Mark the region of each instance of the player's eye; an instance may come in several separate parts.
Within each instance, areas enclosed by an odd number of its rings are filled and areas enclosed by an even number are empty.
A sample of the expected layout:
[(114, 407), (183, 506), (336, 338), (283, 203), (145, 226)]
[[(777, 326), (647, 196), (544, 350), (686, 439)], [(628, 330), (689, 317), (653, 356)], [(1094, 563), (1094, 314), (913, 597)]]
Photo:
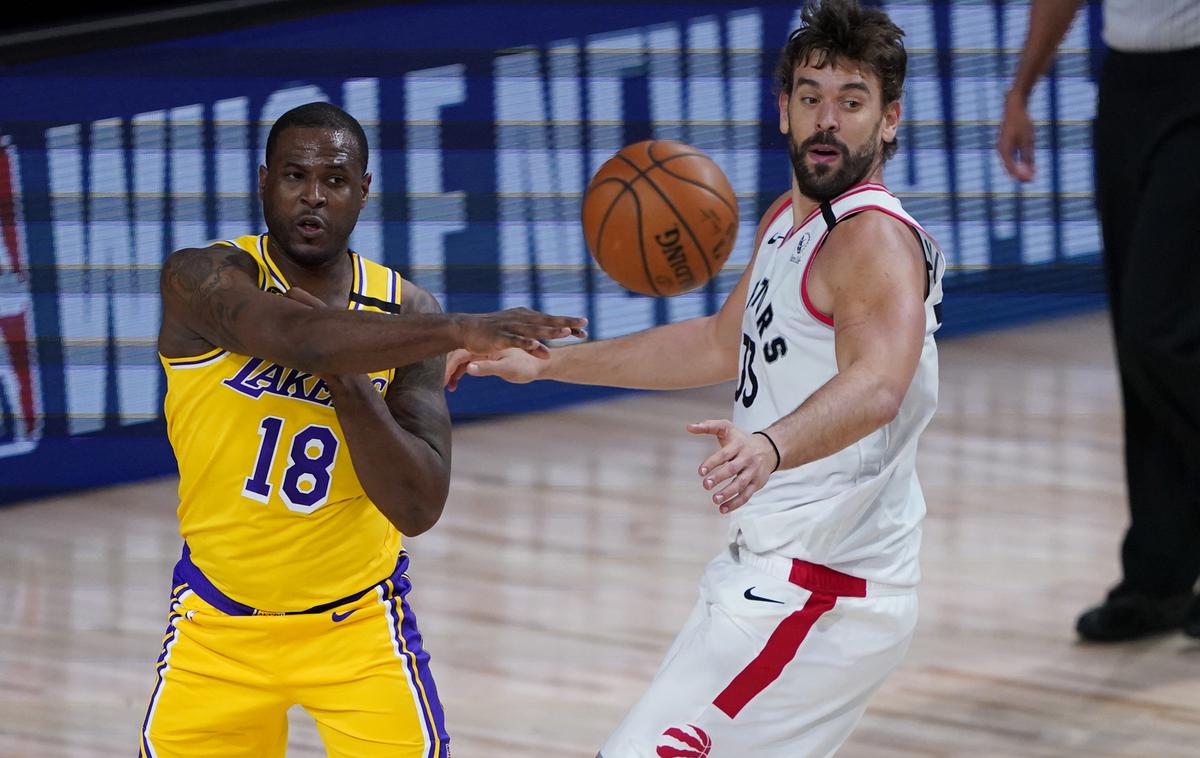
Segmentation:
[(801, 96), (801, 102), (806, 105), (814, 105), (817, 103), (817, 99), (812, 96)]
[(856, 110), (861, 106), (861, 102), (856, 100), (846, 100), (845, 105), (848, 109), (852, 110)]

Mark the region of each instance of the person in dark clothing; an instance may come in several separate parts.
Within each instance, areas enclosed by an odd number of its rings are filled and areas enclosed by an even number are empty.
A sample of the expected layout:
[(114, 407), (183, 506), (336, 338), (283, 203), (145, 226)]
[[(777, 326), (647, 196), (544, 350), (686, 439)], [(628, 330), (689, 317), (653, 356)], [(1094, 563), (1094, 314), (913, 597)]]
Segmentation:
[[(1094, 137), (1097, 206), (1104, 247), (1104, 263), (1124, 409), (1126, 469), (1131, 520), (1121, 550), (1123, 577), (1101, 604), (1082, 613), (1076, 624), (1080, 638), (1101, 642), (1125, 641), (1182, 628), (1189, 636), (1200, 637), (1200, 603), (1193, 592), (1200, 572), (1200, 4), (1192, 0), (1103, 0), (1103, 37), (1107, 48), (1100, 78)], [(1027, 108), (1030, 92), (1051, 61), (1082, 1), (1032, 0), (1027, 41), (1006, 101), (997, 147), (1009, 174), (1023, 182), (1034, 178), (1033, 127)]]

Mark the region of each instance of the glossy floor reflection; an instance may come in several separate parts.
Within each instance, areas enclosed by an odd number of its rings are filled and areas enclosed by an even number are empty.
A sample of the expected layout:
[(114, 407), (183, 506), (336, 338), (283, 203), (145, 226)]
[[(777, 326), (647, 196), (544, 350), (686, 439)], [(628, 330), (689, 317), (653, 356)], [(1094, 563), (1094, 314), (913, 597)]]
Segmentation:
[[(920, 470), (930, 508), (924, 539), (921, 624), (908, 659), (881, 690), (842, 756), (1193, 756), (1200, 731), (1200, 643), (1175, 636), (1119, 647), (1082, 646), (1073, 638), (1073, 619), (1117, 578), (1117, 548), (1125, 521), (1117, 388), (1104, 316), (1097, 314), (943, 343), (941, 408), (921, 447)], [(727, 415), (731, 389), (720, 387), (674, 394), (642, 394), (561, 411), (461, 427), (455, 434), (455, 476), (446, 516), (431, 533), (409, 541), (415, 589), (410, 597), (431, 651), (458, 758), (551, 758), (590, 756), (643, 688), (693, 601), (700, 569), (724, 542), (723, 519), (708, 507), (694, 471), (710, 444), (685, 433), (687, 421)], [(165, 621), (170, 568), (178, 554), (172, 479), (0, 509), (0, 756), (113, 756), (133, 753)], [(324, 755), (310, 720), (294, 711), (289, 756)]]

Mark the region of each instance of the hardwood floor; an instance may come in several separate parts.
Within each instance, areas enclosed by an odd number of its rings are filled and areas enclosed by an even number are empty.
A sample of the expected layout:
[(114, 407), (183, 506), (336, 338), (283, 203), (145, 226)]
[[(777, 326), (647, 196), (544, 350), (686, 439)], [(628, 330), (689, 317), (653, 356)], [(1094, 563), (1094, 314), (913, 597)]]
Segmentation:
[[(1073, 634), (1074, 617), (1118, 579), (1117, 549), (1126, 521), (1117, 388), (1105, 318), (1095, 314), (942, 343), (941, 409), (923, 440), (919, 466), (930, 510), (924, 533), (921, 620), (908, 658), (881, 689), (841, 756), (1183, 756), (1200, 754), (1200, 642), (1177, 635), (1112, 647), (1080, 644)], [(429, 647), (458, 758), (551, 758), (590, 756), (640, 693), (693, 602), (701, 568), (724, 543), (723, 518), (708, 507), (693, 471), (712, 444), (685, 433), (685, 422), (727, 415), (731, 390), (724, 386), (697, 391), (633, 395), (558, 411), (459, 427), (455, 435), (455, 475), (446, 515), (434, 531), (409, 541), (414, 589), (410, 598)], [(159, 480), (0, 509), (0, 756), (111, 756), (133, 754), (165, 622), (170, 569), (177, 556), (174, 480)], [(325, 754), (305, 713), (293, 712), (290, 757)]]

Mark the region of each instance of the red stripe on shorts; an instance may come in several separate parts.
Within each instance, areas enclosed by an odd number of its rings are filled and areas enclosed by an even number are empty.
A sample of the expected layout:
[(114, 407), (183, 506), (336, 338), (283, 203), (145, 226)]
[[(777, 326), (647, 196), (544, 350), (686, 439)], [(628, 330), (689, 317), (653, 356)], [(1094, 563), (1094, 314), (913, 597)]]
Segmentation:
[(821, 565), (793, 559), (789, 577), (789, 582), (815, 593), (827, 593), (842, 597), (866, 597), (866, 583), (863, 579), (846, 574)]
[(783, 669), (793, 658), (815, 622), (825, 613), (833, 608), (838, 597), (866, 597), (866, 582), (862, 579), (820, 565), (793, 559), (789, 577), (791, 583), (806, 589), (812, 593), (803, 608), (787, 616), (771, 635), (762, 651), (712, 702), (731, 718), (735, 717), (746, 704), (781, 675)]
[(735, 718), (744, 706), (781, 675), (784, 668), (795, 656), (799, 647), (817, 620), (836, 605), (837, 596), (831, 593), (814, 592), (801, 610), (794, 612), (784, 619), (772, 634), (761, 653), (731, 681), (712, 703), (731, 718)]

